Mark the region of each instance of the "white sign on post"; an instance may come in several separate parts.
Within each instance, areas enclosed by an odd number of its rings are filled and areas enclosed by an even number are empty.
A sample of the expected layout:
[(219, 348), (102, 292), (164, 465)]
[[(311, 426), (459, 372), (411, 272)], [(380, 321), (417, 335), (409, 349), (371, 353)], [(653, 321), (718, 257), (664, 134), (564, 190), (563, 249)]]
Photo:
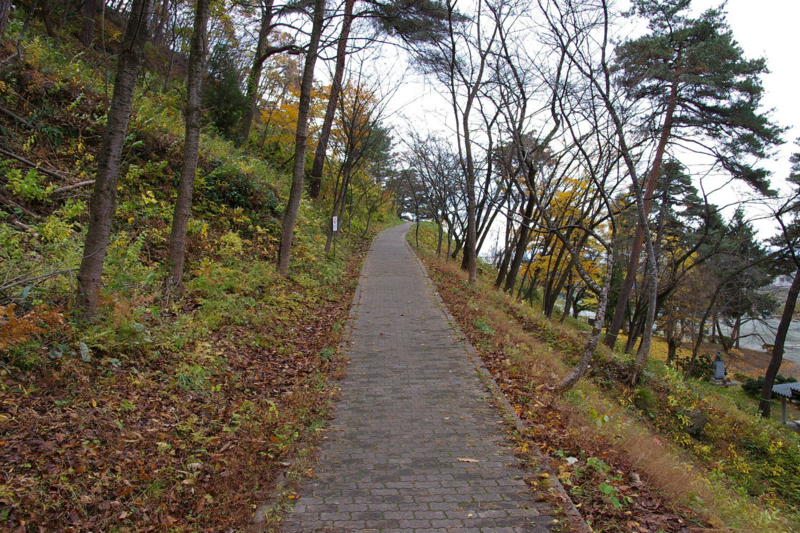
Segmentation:
[(337, 232), (338, 230), (338, 218), (337, 216), (333, 216), (332, 219), (332, 230), (333, 232)]

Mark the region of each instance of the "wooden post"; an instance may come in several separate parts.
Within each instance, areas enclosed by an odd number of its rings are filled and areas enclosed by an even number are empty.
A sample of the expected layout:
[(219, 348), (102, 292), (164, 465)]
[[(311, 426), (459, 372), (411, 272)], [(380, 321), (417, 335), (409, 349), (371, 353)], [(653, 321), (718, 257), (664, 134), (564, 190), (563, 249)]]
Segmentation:
[(782, 420), (782, 424), (785, 425), (787, 424), (787, 400), (785, 396), (781, 396), (781, 410), (782, 414), (781, 416)]

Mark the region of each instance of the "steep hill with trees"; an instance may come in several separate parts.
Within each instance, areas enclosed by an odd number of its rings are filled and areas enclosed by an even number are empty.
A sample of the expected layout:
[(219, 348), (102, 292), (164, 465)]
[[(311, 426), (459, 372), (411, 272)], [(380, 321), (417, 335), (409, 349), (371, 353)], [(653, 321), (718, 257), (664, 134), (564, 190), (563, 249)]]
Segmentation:
[[(391, 196), (380, 186), (390, 170), (391, 133), (381, 114), (381, 94), (372, 81), (346, 70), (330, 131), (331, 146), (317, 201), (289, 202), (293, 168), (304, 174), (312, 159), (295, 155), (296, 138), (308, 132), (309, 143), (316, 140), (321, 95), (327, 90), (309, 67), (302, 82), (302, 65), (309, 55), (304, 6), (133, 1), (129, 3), (28, 3), (0, 11), (5, 27), (0, 75), (0, 355), (0, 466), (5, 474), (0, 491), (0, 530), (27, 531), (32, 527), (50, 531), (243, 530), (258, 516), (261, 524), (275, 521), (293, 494), (287, 480), (308, 476), (305, 451), (331, 407), (333, 390), (328, 382), (341, 368), (338, 345), (362, 258), (374, 230), (395, 222)], [(332, 5), (316, 35), (320, 48), (329, 47), (341, 14)], [(291, 211), (291, 262), (278, 269), (278, 253)], [(328, 254), (331, 212), (340, 218), (335, 248)], [(270, 13), (257, 44), (247, 31), (262, 21)], [(252, 59), (257, 63), (248, 79), (241, 74)]]

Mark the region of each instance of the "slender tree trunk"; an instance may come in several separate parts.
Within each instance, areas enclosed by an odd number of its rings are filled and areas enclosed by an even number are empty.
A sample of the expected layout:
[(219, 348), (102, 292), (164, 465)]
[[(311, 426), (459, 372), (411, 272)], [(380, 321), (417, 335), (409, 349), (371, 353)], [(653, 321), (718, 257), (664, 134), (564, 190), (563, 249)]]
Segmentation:
[(800, 290), (800, 269), (798, 269), (788, 292), (782, 316), (777, 330), (771, 359), (768, 368), (766, 372), (759, 405), (759, 410), (762, 417), (767, 418), (770, 416), (772, 389), (774, 381), (781, 366), (785, 343), (789, 328), (790, 327)]
[(532, 255), (527, 263), (523, 276), (519, 284), (519, 289), (518, 287), (516, 295), (515, 299), (518, 301), (521, 301), (523, 291), (525, 284), (530, 272), (530, 267), (533, 259)]
[(81, 36), (81, 42), (85, 48), (89, 48), (93, 42), (95, 31), (97, 4), (97, 0), (85, 0), (83, 8), (83, 18)]
[(298, 110), (298, 119), (295, 146), (295, 157), (292, 183), (287, 207), (284, 215), (278, 261), (278, 273), (284, 277), (288, 275), (293, 237), (293, 233), (303, 189), (308, 132), (308, 122), (311, 104), (311, 93), (313, 88), (314, 72), (323, 25), (325, 8), (325, 0), (315, 0), (312, 31), (303, 72)]
[(565, 297), (565, 301), (562, 314), (560, 321), (562, 323), (564, 323), (566, 318), (569, 314), (570, 308), (572, 304), (573, 293), (574, 291), (574, 286), (574, 284), (567, 285), (567, 292)]
[[(607, 331), (604, 344), (613, 349), (624, 318), (625, 309), (635, 281), (644, 239), (644, 227), (640, 219), (637, 224), (626, 276), (618, 298), (612, 322)], [(644, 219), (648, 216), (651, 206), (653, 193), (657, 183), (664, 155), (671, 133), (674, 113), (677, 106), (678, 96), (678, 84), (675, 80), (671, 86), (669, 102), (665, 115), (664, 123), (656, 150), (652, 167), (649, 174), (644, 195)]]
[[(515, 228), (512, 217), (507, 215), (506, 220), (505, 237), (502, 257), (498, 261), (497, 267), (498, 273), (494, 284), (494, 288), (499, 290), (502, 286), (508, 273), (508, 269), (512, 258), (514, 248), (518, 238), (520, 228)], [(515, 205), (513, 209), (515, 213), (519, 205)], [(509, 205), (509, 212), (513, 211)]]
[(630, 378), (630, 384), (636, 385), (643, 371), (651, 350), (654, 323), (658, 298), (658, 270), (655, 247), (649, 228), (646, 214), (649, 208), (645, 204), (646, 199), (637, 193), (637, 201), (640, 213), (639, 222), (643, 229), (643, 233), (646, 232), (645, 241), (648, 265), (646, 269), (648, 298), (646, 316), (643, 326), (641, 342), (635, 360), (634, 370)]
[[(500, 261), (496, 268), (497, 268), (498, 273), (495, 280), (494, 288), (499, 290), (502, 287), (508, 273), (509, 265), (511, 261), (513, 253), (512, 242), (507, 242)], [(512, 239), (515, 243), (519, 233), (517, 230), (515, 237)]]
[(555, 388), (557, 392), (562, 392), (571, 388), (585, 373), (592, 359), (598, 344), (602, 330), (611, 283), (613, 267), (613, 250), (607, 250), (608, 263), (607, 270), (602, 291), (597, 295), (598, 299), (598, 305), (595, 317), (594, 325), (581, 357), (578, 363), (567, 376), (558, 383)]
[(698, 326), (697, 336), (693, 348), (692, 356), (689, 364), (684, 376), (684, 380), (690, 378), (693, 372), (705, 335), (706, 324), (711, 314), (724, 283), (721, 283), (714, 292), (710, 301), (702, 317)]
[(477, 234), (476, 254), (479, 254), (483, 248), (486, 239), (489, 234), (494, 221), (499, 213), (499, 209), (497, 209), (492, 211), (490, 216), (487, 211), (486, 216), (485, 216)]
[(445, 264), (449, 264), (450, 259), (451, 247), (451, 240), (450, 236), (452, 232), (452, 227), (448, 222), (447, 241), (447, 248), (445, 258)]
[[(341, 187), (334, 191), (334, 203), (332, 211), (332, 216), (338, 216), (339, 226), (342, 222), (342, 215), (349, 186), (350, 176), (351, 170), (347, 161), (343, 165), (343, 174), (341, 182)], [(331, 225), (326, 242), (324, 253), (326, 254), (330, 252), (333, 239), (338, 235), (338, 226), (336, 232)]]
[(25, 37), (27, 33), (31, 20), (35, 14), (38, 7), (38, 0), (31, 0), (30, 6), (25, 18), (22, 29), (20, 33), (19, 40), (22, 41)]
[(170, 0), (163, 0), (157, 14), (158, 19), (154, 30), (152, 40), (155, 45), (159, 45), (163, 43), (164, 39), (166, 25), (170, 17)]
[(740, 348), (739, 339), (740, 330), (741, 326), (741, 316), (738, 316), (735, 322), (731, 331), (730, 337), (731, 345), (738, 349)]
[(238, 135), (236, 144), (240, 146), (247, 142), (258, 107), (259, 95), (259, 89), (265, 56), (267, 48), (269, 35), (272, 29), (272, 21), (274, 0), (266, 0), (262, 7), (262, 15), (260, 25), (258, 41), (252, 65), (246, 83), (246, 97), (248, 104), (247, 112), (242, 120), (241, 128)]
[(716, 312), (711, 316), (711, 335), (709, 340), (712, 344), (717, 342), (717, 336), (718, 316)]
[(721, 344), (723, 351), (727, 352), (731, 347), (723, 334), (719, 320), (715, 320), (715, 324), (717, 333), (719, 339), (719, 343)]
[(534, 197), (534, 193), (531, 192), (526, 203), (519, 235), (514, 252), (514, 256), (507, 274), (504, 287), (504, 291), (510, 294), (513, 292), (519, 270), (529, 243), (530, 228), (529, 227), (535, 203)]
[(441, 253), (443, 240), (443, 236), (444, 230), (441, 221), (437, 221), (437, 227), (438, 231), (437, 238), (437, 248), (436, 252), (437, 258), (441, 258)]
[(558, 287), (558, 271), (561, 266), (564, 256), (568, 253), (566, 247), (562, 246), (549, 273), (545, 286), (542, 305), (544, 314), (547, 318), (551, 318), (556, 299), (560, 290)]
[(49, 37), (55, 39), (56, 35), (51, 16), (51, 9), (50, 5), (49, 0), (40, 0), (39, 5), (39, 9), (41, 18), (43, 23), (44, 23), (46, 32)]
[(677, 350), (680, 346), (680, 340), (673, 336), (668, 338), (668, 344), (667, 365), (672, 366), (675, 360), (677, 354)]
[(337, 45), (336, 64), (326, 111), (319, 137), (309, 183), (309, 197), (313, 199), (319, 198), (325, 159), (331, 131), (342, 85), (346, 59), (347, 45), (352, 23), (355, 0), (345, 0), (345, 9), (341, 32)]
[(198, 160), (200, 133), (202, 84), (205, 73), (207, 46), (207, 28), (210, 0), (197, 0), (188, 67), (187, 100), (185, 115), (185, 129), (184, 160), (179, 185), (169, 244), (168, 255), (171, 270), (169, 283), (180, 292), (182, 288), (183, 270), (186, 247), (186, 235), (191, 206), (194, 182)]
[(94, 317), (97, 311), (104, 259), (111, 231), (115, 208), (117, 185), (123, 145), (125, 140), (139, 68), (147, 38), (148, 19), (151, 13), (151, 0), (133, 0), (123, 40), (123, 45), (118, 63), (116, 79), (111, 103), (108, 112), (106, 130), (100, 150), (94, 188), (89, 207), (89, 221), (82, 259), (78, 275), (77, 306), (81, 314), (88, 319)]

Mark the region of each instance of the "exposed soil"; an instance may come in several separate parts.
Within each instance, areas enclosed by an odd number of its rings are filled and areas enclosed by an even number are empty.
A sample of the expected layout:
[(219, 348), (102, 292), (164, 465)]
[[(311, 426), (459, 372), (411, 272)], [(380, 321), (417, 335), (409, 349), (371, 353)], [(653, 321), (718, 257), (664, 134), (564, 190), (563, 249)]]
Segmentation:
[[(745, 348), (738, 350), (743, 353), (743, 358), (730, 353), (726, 357), (726, 363), (729, 369), (729, 374), (739, 372), (754, 377), (763, 376), (771, 360), (771, 355), (764, 351)], [(795, 362), (784, 359), (780, 368), (779, 373), (787, 377), (792, 376), (800, 379), (800, 368)], [(718, 345), (712, 345), (712, 350), (717, 346)]]

